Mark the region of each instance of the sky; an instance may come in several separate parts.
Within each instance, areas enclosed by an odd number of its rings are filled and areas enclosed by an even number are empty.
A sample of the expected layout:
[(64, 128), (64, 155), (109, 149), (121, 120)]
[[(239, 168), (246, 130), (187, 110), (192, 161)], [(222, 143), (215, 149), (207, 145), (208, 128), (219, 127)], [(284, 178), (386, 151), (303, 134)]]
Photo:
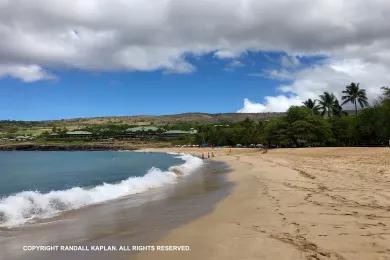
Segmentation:
[(252, 0), (74, 0), (0, 0), (0, 119), (21, 120), (39, 120), (99, 116), (162, 114), (193, 112), (221, 113), (226, 112), (282, 112), (292, 105), (300, 105), (308, 98), (315, 98), (324, 91), (334, 92), (339, 99), (343, 89), (351, 82), (359, 82), (361, 87), (366, 89), (369, 99), (372, 104), (380, 93), (380, 87), (390, 84), (390, 28), (387, 21), (390, 16), (390, 2), (386, 0), (365, 1), (361, 0), (264, 0), (260, 1)]

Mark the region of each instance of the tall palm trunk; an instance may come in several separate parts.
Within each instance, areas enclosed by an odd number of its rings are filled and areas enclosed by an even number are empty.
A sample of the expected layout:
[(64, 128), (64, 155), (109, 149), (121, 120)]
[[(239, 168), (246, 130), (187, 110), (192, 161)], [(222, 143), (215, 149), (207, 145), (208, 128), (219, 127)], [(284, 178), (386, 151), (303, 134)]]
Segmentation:
[(354, 103), (355, 107), (355, 116), (357, 119), (357, 103), (355, 99)]

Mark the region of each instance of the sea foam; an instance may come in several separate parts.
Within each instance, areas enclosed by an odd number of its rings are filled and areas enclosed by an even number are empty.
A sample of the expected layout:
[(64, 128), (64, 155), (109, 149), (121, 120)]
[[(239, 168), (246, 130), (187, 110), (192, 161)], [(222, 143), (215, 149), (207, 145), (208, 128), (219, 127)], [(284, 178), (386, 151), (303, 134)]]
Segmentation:
[(184, 164), (170, 167), (167, 171), (163, 171), (158, 168), (152, 167), (143, 177), (130, 177), (117, 183), (112, 184), (106, 183), (91, 188), (75, 187), (65, 190), (53, 191), (46, 193), (42, 193), (35, 191), (25, 191), (11, 195), (0, 200), (0, 227), (15, 227), (37, 219), (48, 218), (52, 217), (64, 211), (69, 210), (76, 209), (93, 204), (100, 203), (129, 195), (143, 192), (169, 184), (173, 184), (177, 182), (180, 177), (188, 175), (198, 168), (203, 164), (202, 160), (196, 157), (186, 154), (181, 154), (176, 156), (183, 160)]

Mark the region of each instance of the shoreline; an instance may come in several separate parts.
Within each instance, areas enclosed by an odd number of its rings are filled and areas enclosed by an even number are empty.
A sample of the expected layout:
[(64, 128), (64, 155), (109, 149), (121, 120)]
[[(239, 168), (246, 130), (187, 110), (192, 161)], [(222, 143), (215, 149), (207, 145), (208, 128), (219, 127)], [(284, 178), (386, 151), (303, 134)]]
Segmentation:
[(29, 143), (25, 144), (4, 144), (0, 145), (0, 151), (116, 151), (131, 150), (135, 150), (140, 149), (135, 145), (126, 145), (106, 144), (102, 143), (92, 144), (87, 143), (83, 144), (44, 144)]
[[(304, 149), (287, 149), (271, 150), (264, 154), (248, 149), (232, 149), (231, 154), (228, 149), (213, 149), (216, 159), (227, 163), (231, 169), (228, 177), (235, 185), (231, 194), (218, 203), (212, 212), (172, 231), (156, 243), (166, 245), (191, 245), (191, 252), (168, 252), (164, 253), (146, 252), (138, 254), (136, 259), (218, 259), (377, 259), (385, 259), (390, 256), (390, 180), (390, 148), (308, 148)], [(148, 149), (155, 151), (185, 152), (199, 154), (212, 149), (195, 148), (172, 148), (170, 149)]]
[(61, 142), (33, 142), (29, 141), (23, 142), (17, 142), (9, 143), (0, 142), (0, 151), (114, 151), (133, 150), (137, 150), (146, 148), (150, 147), (159, 148), (165, 148), (173, 146), (170, 142), (163, 142), (159, 141), (153, 142), (148, 142), (140, 140), (128, 141), (130, 140), (110, 140), (106, 139), (104, 140), (90, 140), (86, 141), (80, 140), (72, 140)]
[[(160, 188), (123, 197), (113, 200), (63, 212), (58, 216), (17, 227), (0, 230), (0, 258), (11, 259), (51, 259), (55, 258), (76, 259), (105, 259), (109, 258), (118, 259), (134, 255), (134, 252), (107, 252), (102, 254), (90, 252), (34, 252), (25, 254), (21, 249), (23, 245), (83, 245), (87, 246), (98, 245), (138, 245), (149, 244), (161, 237), (172, 229), (208, 213), (212, 210), (215, 204), (230, 192), (230, 185), (225, 178), (225, 174), (228, 170), (225, 164), (215, 162), (207, 163), (173, 185), (167, 185)], [(193, 204), (197, 205), (194, 209)]]
[[(36, 143), (32, 142), (20, 143), (0, 143), (0, 151), (134, 151), (138, 150), (147, 151), (176, 151), (180, 150), (187, 151), (191, 151), (197, 153), (202, 150), (209, 151), (213, 149), (230, 149), (230, 147), (213, 148), (211, 147), (174, 147), (168, 142), (145, 143), (141, 142), (137, 143), (131, 142), (118, 142), (103, 141), (99, 142), (89, 142), (79, 143), (75, 142), (51, 143)], [(276, 150), (285, 149), (289, 150), (293, 149), (313, 149), (352, 148), (350, 149), (359, 148), (388, 148), (388, 145), (378, 145), (376, 146), (362, 146), (341, 147), (336, 146), (334, 147), (309, 147), (283, 148), (268, 149), (271, 150)], [(250, 151), (257, 151), (257, 148), (242, 148), (232, 147), (232, 150), (240, 150), (244, 149)]]
[[(174, 208), (166, 209), (159, 204), (151, 211), (150, 220), (156, 230), (165, 230), (157, 236), (147, 224), (142, 227), (151, 234), (150, 239), (143, 239), (144, 233), (135, 234), (128, 222), (123, 222), (121, 207), (126, 204), (126, 199), (102, 205), (93, 206), (66, 214), (55, 234), (50, 230), (51, 222), (42, 226), (52, 239), (48, 243), (71, 241), (74, 235), (69, 231), (86, 229), (83, 225), (89, 225), (89, 219), (100, 214), (106, 214), (102, 221), (98, 218), (99, 228), (86, 228), (98, 233), (86, 240), (94, 243), (109, 244), (149, 243), (155, 245), (177, 245), (190, 246), (192, 251), (174, 252), (144, 252), (132, 254), (68, 255), (77, 259), (100, 258), (151, 259), (295, 259), (385, 259), (390, 256), (390, 170), (390, 148), (301, 148), (268, 150), (264, 155), (256, 149), (238, 148), (176, 148), (156, 148), (140, 149), (141, 152), (162, 152), (185, 153), (198, 156), (213, 152), (216, 157), (209, 160), (226, 164), (229, 168), (226, 182), (233, 186), (225, 196), (217, 196), (213, 201), (205, 195), (203, 203), (190, 199), (179, 208), (174, 204), (168, 203)], [(62, 240), (55, 237), (62, 232), (68, 233), (68, 239)], [(165, 226), (159, 220), (161, 212), (166, 212)], [(183, 221), (178, 221), (184, 208), (188, 214)], [(108, 214), (121, 217), (104, 222)], [(36, 259), (49, 259), (54, 256), (50, 255), (39, 255)], [(194, 206), (203, 213), (193, 215)], [(26, 233), (33, 239), (32, 229), (27, 229)], [(78, 224), (69, 229), (67, 221)], [(145, 211), (141, 207), (138, 216), (144, 216)], [(133, 212), (126, 211), (127, 218), (133, 216)], [(107, 238), (107, 233), (109, 229), (113, 232)], [(27, 237), (20, 241), (28, 243)], [(85, 240), (78, 238), (74, 243)], [(82, 215), (83, 221), (76, 221)], [(188, 192), (185, 186), (182, 192)]]

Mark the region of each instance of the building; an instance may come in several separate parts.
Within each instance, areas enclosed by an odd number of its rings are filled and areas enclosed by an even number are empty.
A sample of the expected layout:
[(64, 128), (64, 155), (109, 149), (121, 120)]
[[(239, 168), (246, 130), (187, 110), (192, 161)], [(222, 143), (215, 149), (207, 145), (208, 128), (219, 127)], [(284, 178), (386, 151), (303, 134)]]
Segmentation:
[(170, 130), (163, 133), (162, 134), (161, 136), (165, 138), (173, 138), (171, 139), (183, 137), (188, 135), (192, 135), (197, 133), (197, 130), (193, 129), (188, 130), (190, 131), (174, 130)]
[(79, 131), (70, 131), (66, 132), (66, 135), (70, 137), (80, 138), (85, 137), (89, 137), (93, 135), (91, 132), (78, 130)]
[(17, 136), (13, 139), (16, 141), (25, 141), (35, 139), (31, 136)]
[(139, 127), (135, 127), (126, 129), (127, 134), (128, 133), (145, 132), (156, 132), (160, 130), (160, 128), (152, 126), (137, 126)]
[(125, 130), (127, 136), (136, 137), (142, 138), (140, 137), (148, 137), (157, 136), (161, 131), (161, 129), (157, 127), (151, 126), (139, 126), (137, 127), (129, 128)]

